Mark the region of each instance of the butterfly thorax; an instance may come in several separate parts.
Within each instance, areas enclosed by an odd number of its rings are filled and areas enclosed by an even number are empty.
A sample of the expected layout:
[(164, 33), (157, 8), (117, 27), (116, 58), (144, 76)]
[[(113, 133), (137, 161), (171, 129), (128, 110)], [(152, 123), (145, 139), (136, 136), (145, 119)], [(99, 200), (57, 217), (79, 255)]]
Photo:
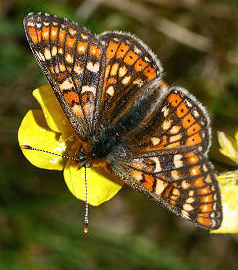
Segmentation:
[(83, 143), (83, 147), (81, 152), (79, 154), (79, 159), (83, 161), (85, 161), (85, 163), (87, 167), (96, 166), (104, 166), (109, 163), (113, 161), (113, 160), (116, 156), (119, 151), (119, 148), (121, 153), (121, 148), (125, 148), (124, 147), (118, 136), (114, 135), (114, 136), (109, 132), (105, 132), (96, 137), (92, 137), (88, 142)]

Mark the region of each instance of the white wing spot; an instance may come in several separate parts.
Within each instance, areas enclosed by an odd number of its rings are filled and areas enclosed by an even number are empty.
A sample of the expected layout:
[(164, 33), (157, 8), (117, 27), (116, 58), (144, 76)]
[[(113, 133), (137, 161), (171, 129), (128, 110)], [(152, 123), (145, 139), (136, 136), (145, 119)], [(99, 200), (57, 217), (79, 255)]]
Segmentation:
[(194, 207), (190, 204), (184, 204), (183, 207), (184, 210), (188, 212), (194, 210)]
[(55, 46), (53, 46), (52, 51), (52, 56), (56, 56), (57, 52), (57, 47)]
[(62, 90), (66, 90), (70, 89), (74, 86), (71, 78), (67, 78), (64, 82), (60, 84), (60, 89)]
[(63, 49), (61, 48), (59, 48), (58, 51), (59, 54), (63, 54)]
[(151, 62), (151, 61), (148, 57), (144, 57), (144, 60), (147, 62)]
[(113, 96), (115, 91), (113, 86), (111, 86), (107, 89), (106, 93), (107, 93), (111, 96)]
[(82, 39), (86, 40), (87, 38), (88, 40), (88, 36), (82, 33), (81, 34)]
[(124, 66), (120, 68), (119, 71), (119, 77), (123, 77), (127, 72), (127, 70), (126, 66)]
[(34, 27), (36, 25), (31, 21), (30, 20), (27, 24), (28, 27)]
[(83, 73), (83, 69), (78, 65), (75, 65), (73, 71), (74, 69), (74, 72), (78, 75), (79, 75)]
[(181, 127), (180, 126), (176, 126), (176, 125), (172, 127), (170, 131), (171, 134), (175, 134), (178, 133)]
[(73, 62), (73, 58), (71, 54), (67, 54), (65, 58), (67, 62), (72, 64)]
[(175, 180), (176, 180), (180, 179), (180, 176), (178, 171), (176, 170), (172, 170), (171, 173), (172, 178)]
[(192, 105), (188, 100), (184, 100), (186, 105), (191, 108), (192, 106)]
[(135, 45), (134, 50), (134, 52), (138, 54), (141, 54), (141, 50), (137, 47)]
[(205, 182), (208, 183), (212, 183), (212, 179), (210, 175), (209, 175), (205, 178)]
[(161, 111), (163, 112), (165, 118), (166, 117), (167, 117), (169, 113), (169, 108), (168, 108), (165, 106), (164, 106)]
[(130, 82), (131, 78), (131, 76), (127, 76), (123, 78), (122, 83), (122, 84), (126, 85)]
[(193, 114), (196, 118), (199, 117), (199, 114), (197, 110), (195, 110), (194, 109)]
[(113, 64), (111, 70), (111, 74), (112, 76), (116, 76), (117, 74), (118, 69), (119, 65), (120, 64), (117, 63)]
[(132, 84), (137, 84), (140, 88), (143, 84), (143, 80), (138, 78), (132, 82), (134, 83)]
[(93, 64), (92, 62), (88, 62), (86, 67), (89, 71), (94, 72), (94, 73), (99, 71), (100, 66), (99, 63), (97, 63)]
[(164, 120), (162, 124), (162, 128), (165, 130), (167, 130), (171, 127), (172, 121), (173, 120)]
[(151, 137), (150, 140), (151, 138), (152, 143), (154, 146), (159, 144), (161, 140), (159, 138), (155, 137)]
[(52, 59), (51, 58), (51, 54), (49, 49), (47, 48), (45, 48), (44, 55), (46, 60)]
[(154, 173), (162, 172), (160, 171), (162, 170), (160, 162), (158, 157), (153, 157), (149, 159), (153, 160), (155, 162), (155, 166)]
[(81, 93), (88, 92), (92, 92), (95, 96), (96, 92), (96, 88), (93, 86), (83, 86), (81, 92)]
[(185, 180), (184, 179), (181, 183), (182, 188), (184, 189), (188, 189), (190, 186), (190, 184)]
[(160, 195), (164, 190), (167, 186), (168, 184), (165, 182), (161, 180), (157, 179), (156, 184), (155, 193), (158, 195)]
[(195, 200), (195, 198), (194, 197), (190, 197), (186, 200), (187, 201), (185, 202), (190, 204), (194, 202)]
[(183, 165), (183, 161), (180, 159), (182, 159), (182, 155), (180, 154), (176, 154), (178, 155), (174, 155), (174, 164), (176, 168), (181, 168)]

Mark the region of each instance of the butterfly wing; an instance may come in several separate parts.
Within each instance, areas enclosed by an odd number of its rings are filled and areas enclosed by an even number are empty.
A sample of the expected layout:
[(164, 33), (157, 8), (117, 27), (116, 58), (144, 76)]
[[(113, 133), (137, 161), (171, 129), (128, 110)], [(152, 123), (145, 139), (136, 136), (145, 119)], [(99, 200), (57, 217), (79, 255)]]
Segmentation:
[(185, 147), (197, 149), (205, 154), (209, 147), (211, 136), (209, 127), (210, 123), (209, 118), (205, 109), (195, 98), (184, 89), (175, 86), (165, 93), (157, 107), (152, 110), (150, 119), (145, 126), (135, 133), (133, 139), (130, 143), (131, 148), (138, 149), (138, 148), (142, 151), (152, 150), (169, 149)]
[[(209, 120), (205, 110), (194, 97), (190, 96), (186, 91), (179, 88), (174, 88), (169, 90), (162, 96), (155, 113), (152, 113), (147, 126), (144, 125), (132, 139), (127, 141), (127, 149), (126, 154), (117, 156), (116, 162), (112, 162), (108, 165), (108, 169), (121, 178), (129, 185), (166, 207), (175, 213), (204, 228), (209, 229), (215, 229), (220, 226), (222, 219), (222, 213), (220, 193), (215, 174), (212, 166), (207, 159), (207, 154), (210, 138)], [(151, 110), (154, 110), (153, 105)]]
[(24, 20), (24, 26), (27, 38), (31, 48), (40, 66), (44, 72), (52, 87), (62, 107), (70, 122), (79, 136), (81, 140), (86, 141), (92, 131), (92, 124), (94, 119), (97, 103), (100, 98), (100, 90), (102, 86), (104, 74), (105, 59), (102, 46), (97, 38), (88, 31), (74, 23), (71, 22), (66, 19), (60, 19), (50, 15), (38, 13), (29, 13)]
[(112, 123), (124, 113), (131, 101), (133, 99), (140, 93), (143, 86), (151, 83), (155, 80), (161, 81), (161, 85), (165, 86), (161, 79), (162, 73), (163, 71), (159, 61), (156, 57), (145, 44), (131, 35), (120, 32), (107, 32), (98, 36), (98, 37), (105, 48), (105, 53), (107, 61), (105, 68), (104, 82), (102, 91), (102, 95), (100, 105), (100, 113), (102, 116), (100, 122)]

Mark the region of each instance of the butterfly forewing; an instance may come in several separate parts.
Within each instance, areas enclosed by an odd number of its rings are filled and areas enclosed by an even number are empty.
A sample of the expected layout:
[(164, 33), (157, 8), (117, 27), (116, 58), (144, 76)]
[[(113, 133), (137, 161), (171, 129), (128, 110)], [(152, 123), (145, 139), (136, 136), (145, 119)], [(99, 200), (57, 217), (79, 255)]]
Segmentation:
[(162, 68), (159, 61), (147, 47), (140, 41), (130, 35), (118, 32), (109, 32), (98, 36), (104, 46), (106, 51), (107, 64), (105, 68), (105, 73), (100, 109), (104, 113), (104, 117), (110, 121), (113, 121), (115, 117), (118, 117), (126, 108), (131, 101), (141, 90), (144, 86), (156, 79), (161, 79), (162, 73)]
[(24, 21), (24, 26), (28, 40), (34, 54), (52, 86), (59, 101), (80, 139), (87, 140), (89, 135), (92, 131), (92, 124), (96, 108), (97, 101), (99, 98), (103, 75), (104, 74), (103, 49), (98, 40), (90, 32), (67, 20), (59, 19), (53, 16), (38, 14), (29, 14)]
[(210, 140), (210, 135), (209, 120), (206, 112), (200, 103), (185, 90), (178, 87), (174, 87), (166, 92), (161, 103), (160, 102), (147, 126), (143, 128), (136, 134), (131, 144), (136, 149), (140, 149), (144, 151), (148, 151), (164, 149), (170, 149), (184, 147), (193, 147), (199, 151), (206, 152), (208, 148)]

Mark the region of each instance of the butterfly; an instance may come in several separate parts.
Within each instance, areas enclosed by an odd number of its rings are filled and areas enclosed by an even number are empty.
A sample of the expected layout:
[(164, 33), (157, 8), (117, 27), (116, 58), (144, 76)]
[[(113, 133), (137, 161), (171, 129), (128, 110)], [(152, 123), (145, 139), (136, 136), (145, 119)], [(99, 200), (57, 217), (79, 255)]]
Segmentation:
[(63, 110), (75, 132), (81, 145), (77, 158), (80, 167), (102, 166), (108, 172), (122, 180), (129, 186), (178, 215), (205, 229), (216, 229), (220, 227), (222, 220), (221, 197), (213, 166), (208, 160), (207, 155), (211, 139), (210, 120), (204, 107), (186, 90), (180, 87), (168, 87), (162, 79), (163, 71), (159, 60), (144, 43), (134, 36), (120, 32), (107, 32), (97, 35), (66, 19), (61, 19), (48, 14), (30, 13), (24, 18), (24, 26), (27, 39), (34, 55), (52, 87), (57, 98)]

